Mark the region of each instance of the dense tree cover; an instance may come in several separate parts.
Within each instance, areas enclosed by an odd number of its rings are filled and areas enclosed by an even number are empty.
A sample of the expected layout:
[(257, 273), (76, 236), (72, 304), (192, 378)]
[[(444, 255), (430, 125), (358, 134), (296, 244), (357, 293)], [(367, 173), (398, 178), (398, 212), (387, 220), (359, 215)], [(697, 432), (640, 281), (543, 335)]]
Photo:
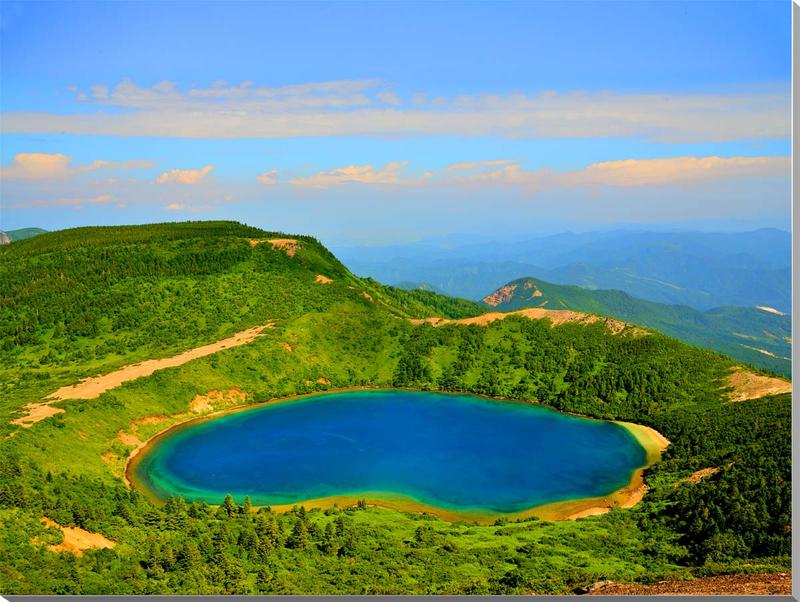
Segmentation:
[[(650, 424), (655, 413), (668, 407), (689, 403), (713, 402), (719, 400), (719, 380), (728, 370), (731, 361), (718, 354), (686, 345), (658, 334), (638, 335), (631, 332), (618, 336), (609, 334), (602, 323), (587, 325), (568, 323), (552, 328), (549, 320), (532, 320), (512, 315), (496, 327), (462, 326), (453, 325), (436, 328), (427, 325), (417, 329), (407, 338), (393, 381), (396, 386), (475, 392), (492, 396), (535, 400), (563, 410), (605, 418), (635, 420)], [(455, 350), (455, 354), (436, 353), (438, 348)]]
[[(437, 314), (470, 315), (468, 303), (429, 295), (409, 296), (352, 275), (314, 240), (294, 236), (303, 243), (293, 258), (269, 245), (251, 246), (248, 240), (273, 234), (180, 236), (181, 226), (163, 225), (159, 240), (118, 231), (111, 243), (47, 247), (45, 234), (33, 251), (0, 257), (3, 329), (20, 320), (28, 324), (0, 357), (3, 378), (3, 430), (15, 433), (0, 443), (0, 591), (18, 593), (564, 593), (597, 580), (654, 580), (692, 573), (787, 569), (790, 558), (790, 396), (727, 404), (721, 380), (733, 365), (728, 358), (657, 334), (609, 333), (601, 323), (551, 325), (549, 321), (513, 317), (484, 326), (414, 326), (403, 317)], [(157, 506), (122, 483), (122, 467), (133, 446), (118, 437), (123, 430), (143, 440), (186, 416), (187, 407), (195, 395), (238, 388), (253, 402), (286, 395), (349, 386), (397, 386), (477, 393), (538, 401), (566, 411), (648, 424), (673, 441), (664, 461), (647, 473), (651, 491), (638, 507), (573, 522), (525, 521), (484, 526), (450, 523), (431, 517), (365, 507), (279, 514), (265, 510), (249, 512), (247, 500), (216, 500), (218, 507), (173, 500)], [(274, 318), (276, 326), (257, 340), (127, 384), (93, 399), (61, 403), (65, 412), (22, 430), (7, 423), (19, 408), (69, 381), (142, 357), (189, 347)], [(119, 543), (114, 549), (87, 551), (81, 558), (47, 549), (59, 536), (39, 523), (40, 516), (102, 533)], [(679, 482), (700, 468), (721, 468), (697, 484)], [(317, 285), (319, 272), (335, 281)], [(83, 322), (97, 327), (79, 331)], [(110, 239), (101, 229), (97, 240)]]
[(663, 514), (671, 527), (682, 534), (681, 541), (691, 553), (695, 562), (726, 561), (737, 558), (790, 555), (791, 541), (791, 401), (789, 395), (759, 399), (741, 404), (726, 404), (710, 410), (693, 410), (668, 415), (659, 420), (659, 427), (674, 442), (666, 454), (663, 463), (654, 467), (653, 476), (679, 468), (695, 470), (718, 467), (721, 471), (695, 485), (683, 485), (664, 497), (670, 504)]
[[(209, 239), (228, 236), (251, 238), (284, 237), (281, 233), (272, 232), (230, 221), (188, 221), (145, 225), (84, 227), (49, 232), (46, 236), (1, 249), (5, 256), (11, 258), (47, 252), (57, 252), (80, 247), (99, 246), (105, 247), (121, 244), (148, 243), (195, 238)], [(314, 240), (310, 237), (300, 237), (309, 240)]]
[(435, 315), (453, 318), (462, 318), (476, 316), (484, 313), (485, 309), (478, 303), (464, 299), (454, 298), (431, 291), (419, 289), (406, 290), (401, 288), (383, 285), (370, 278), (363, 279), (374, 288), (389, 296), (393, 305), (406, 311), (411, 315), (418, 314), (420, 305), (434, 310)]

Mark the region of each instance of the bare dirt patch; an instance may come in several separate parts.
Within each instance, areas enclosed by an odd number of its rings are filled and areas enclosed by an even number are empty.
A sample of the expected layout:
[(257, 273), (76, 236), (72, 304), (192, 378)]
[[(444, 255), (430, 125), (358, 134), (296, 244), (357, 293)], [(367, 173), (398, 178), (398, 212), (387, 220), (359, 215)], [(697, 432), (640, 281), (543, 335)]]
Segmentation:
[(158, 424), (163, 422), (169, 419), (169, 417), (165, 415), (158, 415), (154, 416), (147, 416), (140, 418), (136, 419), (131, 425), (130, 430), (135, 432), (140, 425), (149, 425)]
[(726, 386), (731, 388), (730, 399), (732, 402), (736, 402), (763, 397), (769, 395), (773, 395), (791, 392), (791, 382), (780, 378), (757, 375), (742, 368), (737, 368), (726, 380)]
[(268, 239), (264, 240), (252, 239), (249, 244), (254, 247), (264, 242), (271, 244), (274, 248), (285, 251), (289, 257), (293, 257), (296, 253), (299, 244), (296, 239)]
[(609, 508), (605, 507), (601, 507), (596, 507), (588, 508), (584, 510), (576, 512), (565, 517), (566, 520), (576, 520), (581, 518), (585, 518), (593, 516), (597, 516), (605, 514), (609, 512)]
[(203, 395), (198, 395), (189, 403), (189, 411), (193, 413), (198, 414), (209, 412), (225, 407), (229, 407), (243, 403), (247, 397), (246, 393), (236, 388), (232, 388), (226, 394), (214, 389)]
[(328, 385), (332, 384), (330, 383), (332, 382), (328, 379), (324, 377), (319, 377), (316, 382), (319, 384)]
[(315, 282), (321, 284), (329, 284), (333, 282), (333, 280), (332, 279), (327, 277), (320, 274), (318, 274), (315, 279)]
[(117, 437), (119, 441), (128, 446), (138, 446), (142, 444), (142, 442), (139, 438), (134, 435), (127, 434), (123, 431), (119, 431)]
[(742, 595), (791, 595), (791, 573), (754, 574), (726, 575), (698, 578), (681, 581), (664, 581), (653, 584), (622, 584), (606, 582), (585, 588), (590, 595), (721, 595), (729, 596)]
[(541, 308), (528, 308), (510, 312), (489, 312), (475, 317), (451, 320), (437, 317), (411, 320), (413, 324), (429, 323), (436, 327), (449, 324), (457, 324), (485, 326), (495, 321), (504, 319), (510, 316), (522, 316), (532, 319), (549, 319), (554, 326), (568, 322), (587, 324), (602, 322), (612, 334), (620, 334), (624, 332), (636, 335), (646, 335), (647, 331), (615, 319), (569, 310), (553, 310)]
[(171, 357), (154, 360), (148, 360), (123, 367), (109, 374), (87, 378), (76, 384), (63, 387), (46, 397), (47, 401), (30, 403), (25, 407), (26, 414), (11, 422), (26, 428), (52, 415), (64, 412), (62, 408), (55, 407), (51, 404), (68, 399), (95, 399), (106, 391), (119, 386), (126, 382), (150, 375), (157, 370), (179, 366), (192, 360), (207, 356), (222, 350), (250, 343), (266, 329), (273, 327), (274, 323), (270, 322), (264, 325), (251, 328), (225, 339), (186, 351)]
[(64, 409), (51, 405), (52, 402), (47, 403), (33, 402), (25, 405), (26, 414), (18, 418), (14, 419), (11, 423), (21, 426), (23, 428), (27, 428), (40, 421), (51, 416), (65, 412)]
[(67, 552), (79, 556), (83, 556), (83, 551), (88, 549), (111, 548), (115, 546), (115, 542), (98, 533), (93, 533), (78, 527), (65, 527), (46, 517), (42, 517), (41, 521), (48, 527), (59, 530), (63, 533), (64, 539), (63, 543), (48, 546), (48, 549), (54, 552)]
[(289, 352), (293, 352), (293, 347), (288, 343), (285, 342), (281, 344), (281, 346), (285, 351)]
[(360, 295), (364, 298), (371, 302), (373, 301), (373, 297), (365, 291), (361, 291)]

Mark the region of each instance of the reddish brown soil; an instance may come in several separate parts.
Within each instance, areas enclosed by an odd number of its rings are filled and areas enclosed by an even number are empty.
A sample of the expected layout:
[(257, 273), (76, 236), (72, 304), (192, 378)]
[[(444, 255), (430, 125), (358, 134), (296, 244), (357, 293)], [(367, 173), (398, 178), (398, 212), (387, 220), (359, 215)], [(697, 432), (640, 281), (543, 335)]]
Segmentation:
[(494, 307), (511, 300), (518, 285), (507, 285), (498, 289), (483, 299), (484, 302)]
[(723, 595), (727, 596), (744, 595), (791, 595), (791, 573), (774, 573), (772, 574), (726, 575), (700, 578), (684, 581), (665, 581), (650, 585), (609, 583), (599, 584), (588, 593), (592, 595)]

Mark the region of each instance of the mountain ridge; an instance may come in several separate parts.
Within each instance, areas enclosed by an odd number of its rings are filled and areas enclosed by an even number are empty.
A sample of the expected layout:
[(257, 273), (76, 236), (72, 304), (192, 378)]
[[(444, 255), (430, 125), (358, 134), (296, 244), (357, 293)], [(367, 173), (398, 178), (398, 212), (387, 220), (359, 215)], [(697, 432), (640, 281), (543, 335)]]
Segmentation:
[(791, 235), (775, 228), (759, 230), (733, 233), (627, 231), (566, 233), (521, 240), (483, 240), (473, 244), (461, 239), (441, 244), (434, 240), (378, 248), (341, 247), (336, 254), (355, 272), (392, 284), (404, 281), (424, 281), (449, 294), (476, 300), (513, 279), (529, 276), (560, 284), (571, 284), (591, 288), (619, 289), (639, 298), (663, 303), (688, 305), (700, 310), (726, 305), (767, 305), (787, 312), (791, 307)]
[(519, 278), (504, 285), (483, 298), (482, 305), (502, 311), (512, 311), (527, 307), (587, 311), (616, 318), (644, 327), (654, 329), (692, 344), (714, 349), (742, 361), (787, 375), (791, 373), (791, 316), (767, 306), (749, 308), (734, 306), (713, 308), (704, 312), (683, 305), (667, 305), (636, 298), (622, 291), (610, 289), (589, 290), (576, 286), (554, 284), (540, 279)]

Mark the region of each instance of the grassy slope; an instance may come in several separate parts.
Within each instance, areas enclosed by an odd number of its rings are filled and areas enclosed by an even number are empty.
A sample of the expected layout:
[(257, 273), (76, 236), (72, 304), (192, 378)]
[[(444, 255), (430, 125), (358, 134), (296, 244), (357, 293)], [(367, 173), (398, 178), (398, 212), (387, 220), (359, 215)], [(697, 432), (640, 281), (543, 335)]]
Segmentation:
[[(551, 284), (538, 279), (524, 278), (510, 282), (507, 286), (518, 285), (510, 300), (497, 305), (495, 309), (503, 311), (542, 306), (552, 309), (569, 309), (606, 315), (657, 330), (691, 344), (714, 349), (742, 361), (786, 375), (791, 372), (791, 318), (787, 315), (778, 315), (755, 308), (741, 307), (722, 307), (703, 312), (683, 305), (669, 305), (638, 299), (618, 290), (591, 290), (576, 286)], [(777, 356), (771, 357), (758, 351), (759, 348)], [(525, 289), (525, 283), (532, 283), (537, 288)], [(541, 296), (533, 297), (532, 291), (539, 289)]]
[[(713, 533), (691, 531), (666, 510), (678, 506), (684, 515), (714, 500), (714, 484), (732, 483), (744, 492), (735, 502), (746, 509), (752, 496), (747, 480), (759, 467), (742, 472), (737, 454), (765, 457), (752, 431), (753, 419), (775, 436), (768, 455), (787, 460), (785, 417), (789, 396), (725, 406), (717, 387), (731, 361), (658, 335), (638, 338), (612, 337), (597, 327), (566, 325), (551, 329), (545, 322), (511, 319), (483, 328), (413, 326), (397, 316), (469, 315), (475, 305), (434, 296), (407, 295), (355, 277), (312, 239), (300, 238), (302, 245), (295, 258), (264, 244), (252, 248), (247, 239), (274, 236), (237, 225), (205, 223), (117, 230), (75, 230), (36, 238), (1, 257), (4, 324), (27, 323), (26, 339), (3, 354), (3, 431), (14, 436), (3, 441), (3, 457), (19, 459), (22, 470), (0, 468), (0, 520), (5, 526), (0, 546), (9, 560), (0, 563), (1, 591), (39, 593), (66, 589), (75, 593), (204, 591), (208, 592), (420, 592), (563, 592), (602, 578), (651, 580), (695, 570), (774, 570), (788, 563), (780, 544), (742, 542), (737, 555), (718, 553)], [(150, 541), (176, 550), (221, 528), (240, 534), (250, 529), (250, 518), (222, 520), (201, 513), (188, 520), (198, 535), (163, 528), (167, 516), (142, 501), (120, 502), (119, 487), (124, 461), (132, 446), (123, 444), (117, 435), (145, 416), (165, 416), (161, 423), (137, 425), (140, 440), (185, 417), (190, 400), (211, 390), (242, 389), (251, 402), (294, 393), (356, 385), (398, 385), (437, 389), (458, 389), (533, 399), (573, 412), (650, 423), (678, 444), (667, 462), (649, 477), (655, 489), (640, 508), (571, 523), (526, 522), (493, 528), (451, 524), (437, 519), (375, 509), (344, 513), (354, 535), (336, 539), (348, 552), (332, 558), (313, 547), (302, 550), (280, 547), (258, 561), (241, 542), (227, 546), (225, 553), (242, 571), (231, 583), (209, 576), (220, 559), (205, 550), (195, 585), (185, 582), (187, 572), (163, 559), (152, 567)], [(126, 384), (93, 400), (71, 400), (60, 404), (67, 412), (22, 431), (7, 424), (18, 408), (65, 383), (152, 355), (166, 355), (275, 318), (277, 326), (249, 345), (228, 350)], [(61, 522), (101, 531), (121, 543), (114, 552), (92, 552), (76, 562), (29, 544), (32, 536), (46, 537), (35, 519), (44, 512)], [(671, 484), (709, 462), (731, 465), (708, 481), (711, 489), (696, 500)], [(715, 442), (716, 424), (730, 413), (745, 419), (726, 430), (736, 445), (699, 449), (690, 432)], [(83, 314), (69, 307), (95, 311), (94, 320), (119, 325), (76, 332), (72, 322), (85, 326)], [(64, 310), (52, 316), (32, 315), (37, 305), (49, 303), (45, 294), (57, 297)], [(741, 533), (771, 533), (783, 528), (780, 515), (772, 527), (750, 523)], [(724, 517), (704, 527), (723, 534), (732, 532)], [(286, 515), (278, 520), (288, 534), (299, 519)], [(125, 323), (127, 310), (147, 315), (142, 321)], [(174, 263), (174, 257), (204, 257), (204, 262)], [(317, 272), (335, 279), (331, 285), (315, 284)], [(762, 490), (789, 499), (777, 483)], [(329, 516), (311, 512), (311, 522), (323, 526)], [(763, 468), (784, 475), (788, 464)], [(265, 565), (271, 578), (259, 579)]]

